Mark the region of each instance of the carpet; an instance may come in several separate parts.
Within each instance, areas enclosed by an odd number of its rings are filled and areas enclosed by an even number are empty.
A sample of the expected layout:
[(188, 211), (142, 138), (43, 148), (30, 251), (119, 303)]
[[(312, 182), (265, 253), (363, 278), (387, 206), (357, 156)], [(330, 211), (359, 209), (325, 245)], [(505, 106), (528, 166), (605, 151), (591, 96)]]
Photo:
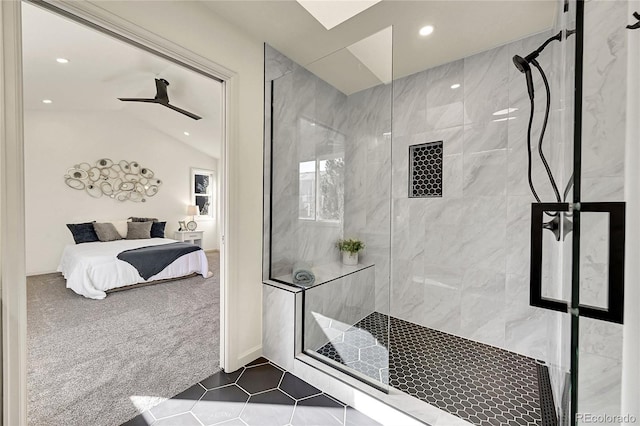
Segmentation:
[(47, 274), (27, 278), (28, 338), (28, 423), (35, 426), (46, 425), (118, 425), (209, 376), (219, 370), (219, 257), (217, 253), (206, 253), (213, 276), (207, 279), (200, 276), (112, 293), (102, 300), (87, 299), (66, 288), (62, 274)]

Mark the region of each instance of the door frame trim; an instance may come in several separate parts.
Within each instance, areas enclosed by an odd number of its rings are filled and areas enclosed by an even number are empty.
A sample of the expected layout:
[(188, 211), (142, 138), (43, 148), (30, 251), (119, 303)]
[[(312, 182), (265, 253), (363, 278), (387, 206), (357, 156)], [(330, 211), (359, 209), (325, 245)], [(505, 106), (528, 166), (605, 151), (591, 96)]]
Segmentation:
[[(22, 81), (21, 20), (21, 0), (6, 0), (0, 2), (0, 154), (0, 285), (2, 301), (2, 399), (3, 425), (27, 425), (26, 275), (25, 256), (24, 155)], [(238, 108), (239, 97), (237, 72), (201, 56), (154, 33), (138, 26), (91, 3), (66, 0), (41, 0), (29, 2), (87, 25), (205, 75), (223, 82), (223, 133), (221, 159), (219, 164), (220, 182), (220, 203), (220, 365), (224, 370), (231, 361), (229, 322), (229, 289), (228, 285), (229, 261), (227, 254), (229, 222), (229, 199), (228, 184), (230, 141), (236, 140), (239, 119)], [(15, 253), (22, 253), (16, 260)]]

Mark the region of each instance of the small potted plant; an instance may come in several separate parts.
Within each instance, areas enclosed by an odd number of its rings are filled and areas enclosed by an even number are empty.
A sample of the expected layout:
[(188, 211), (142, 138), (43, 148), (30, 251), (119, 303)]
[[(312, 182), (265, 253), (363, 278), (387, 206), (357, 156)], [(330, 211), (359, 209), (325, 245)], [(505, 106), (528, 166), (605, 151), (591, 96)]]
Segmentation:
[(336, 243), (337, 247), (342, 253), (343, 260), (343, 264), (348, 265), (357, 265), (358, 261), (358, 252), (366, 247), (363, 242), (357, 239), (341, 239)]

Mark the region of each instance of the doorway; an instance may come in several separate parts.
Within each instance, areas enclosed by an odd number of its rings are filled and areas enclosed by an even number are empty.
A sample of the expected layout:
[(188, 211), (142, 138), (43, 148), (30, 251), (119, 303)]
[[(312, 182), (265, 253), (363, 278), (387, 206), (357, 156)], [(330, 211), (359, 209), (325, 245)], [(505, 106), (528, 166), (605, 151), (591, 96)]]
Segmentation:
[[(142, 216), (149, 217), (154, 216), (149, 209), (153, 204), (154, 199), (158, 199), (162, 192), (174, 194), (178, 191), (180, 195), (171, 195), (171, 203), (175, 205), (173, 214), (167, 211), (159, 213), (159, 221), (167, 221), (166, 232), (166, 236), (170, 238), (175, 238), (175, 233), (178, 229), (178, 222), (182, 221), (186, 222), (193, 221), (197, 224), (196, 232), (204, 233), (202, 240), (206, 250), (213, 250), (213, 253), (207, 253), (207, 257), (210, 263), (214, 263), (211, 258), (210, 254), (215, 258), (215, 262), (220, 264), (220, 268), (218, 269), (217, 278), (213, 284), (216, 288), (218, 295), (216, 301), (218, 311), (213, 315), (214, 321), (220, 321), (214, 326), (217, 330), (219, 342), (215, 342), (215, 347), (209, 351), (214, 353), (219, 351), (213, 364), (209, 359), (207, 363), (211, 368), (216, 369), (224, 365), (224, 311), (223, 306), (224, 282), (224, 248), (220, 242), (224, 234), (225, 224), (224, 220), (225, 202), (225, 187), (226, 183), (225, 174), (224, 149), (226, 137), (225, 129), (226, 121), (226, 115), (224, 110), (226, 107), (225, 95), (226, 91), (226, 82), (223, 76), (214, 75), (211, 68), (203, 67), (197, 68), (187, 63), (174, 60), (170, 60), (169, 56), (154, 50), (147, 46), (144, 50), (145, 54), (150, 56), (156, 54), (156, 61), (160, 60), (165, 61), (169, 64), (169, 68), (173, 69), (177, 73), (172, 77), (166, 78), (171, 82), (174, 90), (169, 89), (169, 92), (176, 104), (179, 104), (181, 96), (179, 88), (180, 84), (184, 82), (184, 80), (176, 69), (181, 68), (186, 72), (196, 74), (198, 78), (211, 81), (218, 85), (219, 95), (218, 101), (219, 107), (218, 115), (220, 123), (219, 128), (220, 132), (219, 143), (219, 154), (216, 161), (212, 164), (206, 162), (198, 161), (197, 156), (198, 148), (193, 146), (193, 141), (190, 146), (188, 141), (177, 141), (175, 146), (185, 145), (180, 147), (181, 151), (176, 148), (172, 150), (165, 145), (164, 150), (167, 154), (165, 156), (174, 168), (178, 168), (178, 161), (171, 156), (179, 156), (181, 160), (187, 159), (187, 163), (179, 165), (180, 168), (185, 170), (176, 170), (175, 178), (163, 179), (159, 173), (158, 177), (162, 179), (163, 186), (158, 190), (158, 194), (153, 196), (147, 196), (146, 202), (141, 202), (135, 203), (137, 209), (141, 214), (136, 214), (132, 216)], [(45, 234), (41, 242), (44, 244), (32, 244), (36, 240), (29, 241), (29, 233), (32, 231), (30, 223), (34, 223), (33, 219), (29, 217), (31, 209), (28, 206), (32, 204), (29, 200), (30, 197), (28, 193), (30, 187), (33, 188), (33, 185), (29, 183), (32, 168), (27, 163), (24, 172), (26, 182), (24, 199), (27, 207), (27, 212), (22, 219), (23, 226), (26, 225), (27, 231), (26, 253), (27, 257), (26, 264), (24, 268), (29, 275), (36, 275), (41, 276), (43, 272), (53, 272), (57, 265), (52, 268), (51, 265), (58, 262), (55, 260), (51, 263), (51, 257), (48, 264), (42, 263), (42, 267), (30, 262), (29, 255), (33, 248), (48, 245), (56, 245), (60, 240), (56, 237), (51, 238)], [(216, 205), (210, 208), (208, 212), (197, 211), (195, 219), (192, 214), (186, 207), (193, 204), (191, 199), (193, 192), (191, 185), (191, 177), (192, 168), (197, 168), (199, 171), (205, 169), (212, 173), (211, 185), (214, 189), (209, 189), (207, 194), (216, 201)], [(125, 294), (129, 292), (139, 291), (144, 292), (152, 292), (156, 291), (162, 287), (175, 289), (180, 281), (176, 281), (168, 283), (133, 290), (129, 290), (119, 293), (109, 294), (105, 300), (99, 301), (90, 300), (71, 292), (71, 290), (61, 287), (66, 296), (72, 296), (76, 302), (80, 303), (84, 302), (93, 303), (97, 303), (109, 301), (112, 298), (114, 304), (117, 298), (126, 299)], [(43, 10), (28, 3), (24, 3), (22, 7), (36, 9), (41, 13), (49, 14), (54, 19), (61, 19), (61, 15), (76, 22), (67, 21), (68, 25), (88, 24), (81, 19), (68, 14), (51, 6), (38, 3), (41, 6), (45, 6), (44, 9), (51, 9), (48, 11)], [(71, 158), (82, 152), (83, 148), (87, 150), (85, 154), (91, 153), (90, 157), (98, 155), (98, 150), (88, 146), (75, 150), (70, 147), (60, 147), (60, 151), (64, 151), (69, 163), (75, 163), (77, 160), (71, 160)], [(182, 389), (170, 390), (167, 389), (167, 394), (162, 396), (157, 392), (141, 392), (138, 396), (150, 403), (153, 398), (162, 397), (160, 398), (170, 397)], [(130, 111), (133, 118), (129, 121), (136, 120), (150, 126), (150, 121), (144, 118), (145, 112), (139, 110), (135, 111), (137, 105), (126, 108), (135, 108)], [(24, 101), (25, 110), (28, 109), (29, 76), (25, 74), (29, 73), (28, 65), (28, 61), (25, 57), (24, 77), (25, 83), (25, 103)], [(65, 58), (64, 55), (56, 55), (53, 59), (57, 65), (63, 66), (68, 65), (78, 64), (82, 61), (75, 61), (71, 58)], [(112, 41), (123, 44), (128, 44), (130, 49), (144, 47), (138, 43), (128, 40), (123, 37), (112, 37)], [(39, 187), (38, 191), (40, 191), (46, 196), (47, 192), (46, 188), (48, 181), (54, 182), (55, 173), (46, 173), (48, 176), (44, 178)], [(52, 96), (46, 96), (39, 100), (41, 106), (49, 106), (60, 105), (64, 103), (63, 101), (56, 102)], [(190, 137), (190, 141), (196, 139), (192, 136), (198, 136), (199, 130), (187, 129), (181, 129), (180, 135), (183, 139)], [(113, 210), (104, 210), (104, 206), (98, 209), (104, 211), (109, 215), (116, 216), (112, 219), (121, 219), (121, 215), (125, 219), (130, 215), (123, 215), (124, 210), (117, 212)], [(84, 121), (86, 126), (88, 122), (79, 117), (84, 113), (93, 114), (96, 112), (91, 112), (79, 105), (75, 114), (79, 121)], [(151, 67), (138, 75), (138, 77), (125, 76), (125, 80), (128, 78), (134, 79), (139, 78), (145, 79), (143, 72), (154, 74), (159, 77), (166, 77), (156, 72), (152, 71), (153, 65)], [(94, 31), (97, 27), (94, 25), (88, 25), (93, 28), (89, 30), (85, 27), (84, 30), (92, 31), (94, 35), (99, 35), (104, 38), (106, 33), (110, 36), (115, 36), (117, 35), (106, 30), (99, 33)], [(41, 205), (41, 212), (48, 212), (47, 216), (55, 210), (59, 209), (53, 208), (51, 203), (45, 203)], [(129, 202), (128, 204), (121, 202), (116, 204), (117, 208), (129, 210), (130, 209), (137, 210), (133, 207), (134, 203)], [(49, 157), (52, 167), (64, 167), (63, 174), (67, 169), (69, 165), (61, 164), (64, 161), (55, 161)], [(150, 139), (161, 140), (163, 135), (167, 137), (167, 131), (157, 130)], [(91, 203), (93, 197), (87, 197), (76, 210), (78, 214), (85, 208), (88, 203)], [(139, 397), (137, 403), (133, 397), (137, 395), (131, 395), (130, 402), (139, 410), (145, 409), (143, 405), (137, 407), (141, 402)], [(171, 296), (165, 295), (164, 300), (169, 304), (166, 306), (176, 305), (175, 299), (171, 299)], [(158, 159), (162, 156), (156, 156), (156, 154), (150, 154), (150, 161), (158, 163)], [(113, 123), (109, 124), (109, 118), (102, 123), (107, 127), (121, 127)], [(154, 97), (155, 90), (153, 86), (153, 78), (150, 78), (151, 88), (151, 93), (147, 96)], [(193, 154), (190, 160), (185, 155), (177, 155), (181, 152), (189, 151)], [(156, 145), (155, 147), (149, 147), (148, 152), (159, 151), (160, 147)], [(56, 133), (52, 131), (47, 138), (51, 140), (56, 138)], [(49, 333), (52, 341), (58, 340), (57, 345), (63, 343), (58, 339), (54, 338), (53, 333)], [(61, 123), (60, 117), (50, 120), (50, 123)], [(70, 347), (66, 347), (66, 351), (70, 353), (76, 351), (76, 348)], [(149, 84), (145, 84), (141, 91), (149, 92)], [(27, 126), (34, 121), (26, 116), (25, 121)], [(71, 85), (74, 81), (78, 82), (77, 78), (70, 78), (68, 84)], [(149, 106), (153, 108), (161, 108), (160, 106), (152, 105), (139, 105), (140, 107)], [(109, 201), (106, 197), (101, 197), (100, 204)], [(139, 59), (139, 62), (148, 66), (149, 62)], [(18, 313), (25, 306), (15, 306)], [(61, 311), (60, 306), (52, 308), (53, 311), (58, 310), (58, 314)], [(152, 171), (154, 166), (142, 164)], [(63, 394), (65, 389), (56, 389), (58, 393)], [(98, 158), (87, 158), (87, 161), (93, 162)], [(67, 64), (56, 59), (68, 59)], [(29, 157), (28, 151), (31, 149), (26, 145), (27, 157)], [(44, 99), (52, 101), (53, 102), (42, 103)], [(26, 131), (27, 140), (31, 131)], [(109, 220), (103, 215), (103, 219), (99, 219), (100, 223), (104, 219)], [(122, 96), (130, 96), (129, 93), (123, 93)], [(114, 144), (104, 143), (104, 146), (110, 146)], [(204, 277), (200, 277), (200, 281), (206, 281)], [(75, 195), (79, 195), (83, 191), (78, 191)], [(201, 156), (200, 160), (206, 156), (206, 153)], [(119, 163), (120, 157), (114, 160)], [(193, 378), (186, 380), (191, 383)], [(186, 83), (182, 85), (183, 89), (186, 87)], [(155, 173), (159, 171), (156, 165)], [(145, 206), (142, 211), (139, 206)], [(29, 404), (31, 404), (33, 398), (30, 398)], [(205, 373), (208, 375), (215, 370)], [(165, 111), (171, 113), (170, 108)], [(42, 206), (49, 206), (48, 210)], [(76, 221), (76, 219), (72, 219), (70, 223)], [(215, 266), (211, 271), (215, 273)], [(52, 85), (51, 88), (54, 88), (58, 85)], [(79, 123), (76, 129), (82, 126)], [(39, 126), (41, 131), (45, 129)], [(37, 147), (34, 151), (40, 151)], [(71, 190), (68, 186), (65, 190)], [(65, 235), (67, 239), (71, 235)], [(5, 273), (9, 271), (5, 267)], [(22, 300), (26, 302), (26, 296)], [(20, 313), (26, 317), (26, 313)], [(76, 364), (75, 368), (81, 367)], [(160, 111), (155, 114), (162, 114)], [(130, 164), (133, 159), (129, 159)], [(156, 202), (156, 207), (160, 206)], [(15, 380), (20, 380), (17, 376)], [(144, 97), (148, 95), (145, 92)], [(142, 163), (144, 160), (138, 160)], [(147, 212), (142, 214), (143, 210)], [(101, 308), (106, 307), (103, 304)], [(8, 376), (4, 379), (10, 379)], [(127, 126), (132, 125), (130, 122)], [(164, 168), (161, 164), (160, 168)], [(217, 254), (214, 250), (218, 250)], [(23, 351), (22, 356), (25, 356)], [(162, 372), (162, 369), (157, 370)], [(128, 419), (124, 418), (123, 421)], [(178, 140), (179, 138), (173, 138)], [(152, 117), (147, 118), (152, 119)]]

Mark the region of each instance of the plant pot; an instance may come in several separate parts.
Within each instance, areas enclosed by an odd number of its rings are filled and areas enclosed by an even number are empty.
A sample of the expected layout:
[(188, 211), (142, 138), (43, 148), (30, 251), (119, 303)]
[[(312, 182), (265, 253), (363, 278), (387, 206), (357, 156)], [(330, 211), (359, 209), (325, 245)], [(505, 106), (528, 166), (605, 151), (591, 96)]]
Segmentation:
[(352, 253), (348, 252), (344, 251), (346, 252), (342, 252), (342, 256), (343, 264), (348, 265), (357, 265), (358, 263), (358, 253)]

